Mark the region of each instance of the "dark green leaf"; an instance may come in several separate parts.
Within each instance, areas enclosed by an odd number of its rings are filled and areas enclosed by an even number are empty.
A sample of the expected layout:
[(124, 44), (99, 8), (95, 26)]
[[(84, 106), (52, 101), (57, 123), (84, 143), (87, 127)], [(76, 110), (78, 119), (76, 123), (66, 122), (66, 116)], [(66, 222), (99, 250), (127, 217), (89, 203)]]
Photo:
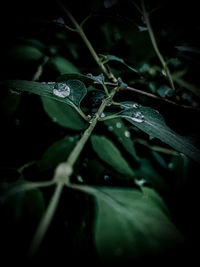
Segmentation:
[(57, 70), (61, 73), (59, 74), (72, 73), (79, 73), (79, 71), (77, 67), (72, 63), (70, 61), (63, 57), (57, 56), (59, 57), (55, 57), (52, 59), (52, 63), (56, 66)]
[(121, 154), (117, 147), (114, 144), (114, 143), (105, 137), (104, 136), (92, 135), (91, 139), (92, 145), (94, 150), (100, 158), (102, 160), (107, 164), (114, 168), (116, 171), (122, 174), (126, 177), (127, 176), (129, 177), (134, 175), (134, 173), (133, 171), (128, 164)]
[(119, 141), (130, 155), (137, 161), (139, 161), (139, 158), (136, 153), (134, 143), (131, 137), (130, 133), (128, 129), (125, 125), (123, 121), (119, 118), (115, 118), (115, 119), (104, 121), (104, 122), (107, 126), (109, 131), (113, 133), (117, 137)]
[(13, 214), (13, 219), (16, 221), (20, 221), (23, 217), (24, 215), (27, 216), (31, 217), (33, 221), (37, 222), (40, 217), (44, 211), (45, 206), (43, 196), (40, 190), (34, 187), (34, 184), (25, 182), (23, 179), (19, 179), (18, 181), (12, 184), (8, 187), (10, 190), (8, 194), (8, 188), (5, 194), (5, 201), (6, 199), (5, 205), (8, 205), (10, 210)]
[(87, 125), (85, 122), (79, 115), (75, 110), (63, 103), (58, 102), (46, 97), (42, 97), (42, 100), (44, 108), (46, 112), (53, 121), (64, 127), (74, 130), (83, 130), (85, 129)]
[(167, 126), (162, 115), (158, 111), (148, 107), (144, 107), (133, 102), (122, 102), (121, 107), (125, 110), (118, 114), (119, 116), (127, 119), (131, 123), (152, 137), (157, 138), (166, 143), (178, 151), (183, 153), (191, 158), (196, 161), (200, 162), (200, 151), (193, 144), (189, 138), (180, 135), (176, 133)]
[(104, 84), (105, 78), (103, 74), (101, 73), (100, 75), (96, 76), (93, 75), (89, 73), (88, 75), (87, 73), (87, 77), (94, 81), (95, 81), (101, 84)]
[[(64, 83), (56, 83), (52, 82), (48, 83), (42, 83), (29, 81), (19, 80), (8, 80), (10, 81), (5, 81), (0, 83), (2, 86), (18, 91), (24, 91), (37, 94), (41, 96), (45, 96), (61, 102), (65, 103), (73, 107), (81, 105), (79, 104), (87, 93), (87, 90), (83, 82), (82, 82), (78, 80), (69, 80)], [(56, 95), (53, 93), (55, 85), (58, 88), (63, 86), (64, 85), (70, 88), (70, 92), (69, 96), (65, 97), (60, 97)]]
[(140, 167), (134, 171), (137, 179), (142, 179), (151, 184), (155, 189), (160, 190), (163, 192), (166, 192), (167, 190), (167, 185), (165, 181), (161, 175), (159, 173), (157, 169), (155, 169), (150, 160), (145, 158), (141, 158), (143, 159), (140, 159)]
[(167, 97), (172, 97), (174, 93), (174, 90), (168, 86), (167, 85), (163, 85), (159, 87), (157, 91), (157, 92), (159, 95), (160, 96), (164, 98)]
[(147, 188), (144, 188), (143, 192), (133, 189), (100, 188), (93, 192), (96, 202), (96, 212), (94, 228), (94, 235), (97, 251), (104, 263), (116, 263), (129, 262), (136, 259), (151, 255), (158, 255), (165, 251), (176, 248), (184, 242), (183, 238), (171, 221), (168, 215), (168, 210), (163, 201), (157, 193), (151, 189)]
[(138, 73), (138, 71), (134, 68), (133, 68), (126, 63), (125, 62), (123, 59), (118, 57), (114, 55), (107, 55), (102, 57), (104, 57), (103, 64), (104, 62), (104, 64), (109, 62), (110, 61), (116, 61), (121, 63), (125, 65), (126, 67), (135, 72)]
[(68, 80), (79, 80), (83, 82), (85, 84), (86, 84), (87, 87), (93, 84), (93, 80), (86, 75), (75, 73), (72, 73), (68, 74), (64, 74), (60, 76), (55, 80), (58, 82), (66, 82)]
[(18, 45), (14, 47), (13, 48), (10, 52), (10, 56), (16, 60), (39, 60), (43, 55), (40, 50), (33, 46), (29, 45)]
[(58, 164), (64, 161), (66, 161), (68, 156), (74, 147), (77, 141), (77, 139), (76, 137), (68, 136), (55, 142), (46, 150), (39, 162), (41, 167), (41, 170), (45, 171), (46, 170), (55, 168)]

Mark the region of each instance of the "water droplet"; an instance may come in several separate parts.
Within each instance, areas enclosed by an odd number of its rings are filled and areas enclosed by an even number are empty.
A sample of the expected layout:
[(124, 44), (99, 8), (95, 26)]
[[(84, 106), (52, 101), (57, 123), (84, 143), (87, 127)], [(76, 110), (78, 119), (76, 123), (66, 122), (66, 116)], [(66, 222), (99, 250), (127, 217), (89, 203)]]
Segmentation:
[(162, 72), (163, 76), (167, 76), (165, 70), (162, 70)]
[(23, 92), (16, 91), (18, 90), (10, 89), (10, 93), (18, 95), (19, 95)]
[(121, 128), (122, 126), (123, 125), (119, 122), (117, 122), (116, 125), (117, 128)]
[(124, 133), (125, 137), (130, 138), (131, 135), (129, 131), (127, 129)]
[(108, 107), (112, 105), (112, 101), (109, 101), (106, 105), (107, 107), (108, 105)]
[(74, 141), (74, 137), (70, 136), (69, 138), (69, 142), (73, 142)]
[(53, 122), (57, 122), (57, 118), (55, 117), (52, 118)]
[(87, 116), (88, 120), (92, 118), (92, 116), (88, 114)]
[(139, 106), (139, 104), (135, 103), (133, 104), (133, 108), (138, 108)]
[(146, 184), (146, 180), (143, 178), (137, 178), (139, 179), (135, 179), (137, 180), (135, 181), (137, 185), (142, 186), (145, 184)]
[(102, 113), (100, 117), (103, 118), (106, 116), (105, 113)]
[(136, 112), (134, 116), (130, 118), (134, 121), (140, 123), (144, 121), (144, 115), (140, 112)]
[(78, 182), (83, 183), (84, 181), (82, 177), (83, 176), (77, 175), (77, 178)]
[(110, 176), (105, 174), (104, 177), (105, 182), (106, 181), (109, 180), (110, 177), (108, 177)]
[(113, 126), (108, 126), (108, 130), (111, 131), (113, 131)]
[(53, 94), (59, 97), (64, 98), (68, 97), (70, 94), (70, 89), (66, 84), (58, 83), (54, 86), (53, 93)]
[(171, 161), (168, 165), (169, 170), (170, 169), (173, 169), (174, 165)]

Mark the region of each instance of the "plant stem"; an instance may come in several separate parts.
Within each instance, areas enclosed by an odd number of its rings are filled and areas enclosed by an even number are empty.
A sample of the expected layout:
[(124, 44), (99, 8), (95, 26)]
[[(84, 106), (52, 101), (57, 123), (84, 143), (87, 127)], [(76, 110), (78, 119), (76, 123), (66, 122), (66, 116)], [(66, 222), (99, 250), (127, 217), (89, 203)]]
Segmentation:
[(72, 168), (73, 166), (80, 154), (85, 144), (90, 136), (98, 121), (101, 117), (101, 115), (108, 103), (110, 103), (116, 92), (116, 88), (114, 88), (111, 92), (109, 96), (103, 100), (98, 110), (94, 116), (91, 120), (90, 126), (86, 129), (81, 138), (73, 150), (70, 154), (68, 158), (67, 162)]
[(45, 234), (47, 231), (52, 219), (58, 204), (59, 199), (64, 185), (64, 183), (58, 182), (53, 195), (51, 199), (47, 209), (40, 222), (33, 239), (30, 248), (29, 253), (29, 257), (30, 257), (34, 256), (40, 246)]
[(47, 209), (37, 229), (30, 248), (29, 256), (33, 256), (37, 251), (47, 231), (52, 219), (56, 209), (64, 185), (69, 185), (70, 187), (70, 182), (69, 178), (73, 171), (73, 167), (91, 134), (97, 123), (102, 113), (107, 105), (112, 99), (117, 91), (114, 87), (109, 96), (103, 100), (98, 110), (94, 116), (91, 120), (90, 126), (86, 129), (81, 138), (70, 154), (66, 162), (58, 165), (57, 170), (60, 170), (55, 172), (54, 181), (58, 184), (51, 199)]
[(57, 1), (57, 2), (62, 9), (66, 14), (74, 25), (77, 30), (77, 31), (83, 40), (97, 64), (102, 71), (107, 77), (110, 80), (115, 83), (117, 83), (117, 80), (113, 74), (107, 70), (105, 66), (100, 59), (93, 47), (90, 41), (89, 41), (82, 28), (77, 22), (75, 19), (65, 6), (58, 0)]
[(175, 90), (175, 88), (173, 80), (169, 69), (166, 62), (165, 62), (164, 58), (161, 53), (158, 47), (153, 30), (151, 24), (149, 17), (149, 15), (146, 9), (144, 2), (144, 0), (141, 0), (142, 7), (144, 19), (146, 24), (151, 41), (154, 49), (162, 65), (166, 75), (169, 81), (170, 85), (173, 90)]

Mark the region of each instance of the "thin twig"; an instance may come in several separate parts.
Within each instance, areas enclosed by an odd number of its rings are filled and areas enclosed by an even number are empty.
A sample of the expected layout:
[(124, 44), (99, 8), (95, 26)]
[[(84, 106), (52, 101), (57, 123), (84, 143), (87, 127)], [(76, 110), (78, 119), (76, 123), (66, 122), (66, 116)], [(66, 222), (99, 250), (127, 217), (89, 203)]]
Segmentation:
[(99, 67), (102, 71), (108, 78), (110, 80), (113, 82), (117, 83), (117, 80), (111, 71), (110, 73), (107, 68), (105, 66), (100, 59), (98, 55), (94, 49), (90, 41), (89, 41), (82, 28), (75, 19), (66, 7), (58, 0), (57, 1), (57, 2), (62, 9), (69, 18), (74, 25), (77, 30), (77, 31), (83, 40), (83, 41), (93, 57)]
[(154, 49), (162, 65), (166, 75), (169, 81), (170, 85), (173, 90), (175, 90), (175, 88), (173, 80), (169, 69), (166, 62), (165, 62), (164, 58), (161, 53), (158, 47), (153, 30), (151, 24), (149, 17), (149, 14), (146, 9), (144, 2), (144, 0), (141, 0), (142, 8), (143, 12), (143, 16), (146, 24), (151, 41)]
[[(161, 102), (164, 102), (170, 105), (176, 106), (178, 108), (187, 109), (189, 110), (200, 111), (200, 109), (199, 107), (195, 107), (186, 105), (180, 104), (168, 99), (160, 97), (150, 93), (146, 92), (142, 90), (138, 89), (129, 86), (127, 87), (120, 87), (119, 91), (125, 90), (132, 91), (137, 94), (145, 96), (149, 98), (151, 98), (157, 100)], [(105, 85), (108, 86), (115, 87), (116, 85), (116, 84), (109, 82), (105, 82)], [(94, 84), (101, 84), (99, 83), (95, 81)]]

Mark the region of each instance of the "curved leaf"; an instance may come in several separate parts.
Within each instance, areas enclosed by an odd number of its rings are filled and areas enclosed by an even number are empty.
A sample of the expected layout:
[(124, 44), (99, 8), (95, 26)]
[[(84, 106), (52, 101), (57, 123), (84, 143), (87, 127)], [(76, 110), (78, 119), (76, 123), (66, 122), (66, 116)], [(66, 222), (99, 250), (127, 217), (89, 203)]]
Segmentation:
[(94, 235), (97, 251), (101, 259), (105, 263), (126, 263), (136, 259), (140, 259), (147, 256), (158, 256), (165, 252), (176, 248), (184, 243), (184, 239), (168, 217), (168, 210), (163, 201), (157, 193), (151, 189), (148, 188), (144, 193), (135, 189), (106, 188), (102, 188), (93, 192), (96, 202), (96, 213), (94, 227)]
[(46, 97), (42, 97), (42, 101), (43, 103), (44, 109), (50, 118), (56, 123), (57, 123), (63, 127), (65, 127), (74, 130), (83, 130), (85, 129), (87, 124), (85, 122), (79, 115), (75, 110), (63, 103), (61, 103), (57, 101), (55, 101)]
[(62, 74), (69, 73), (79, 73), (79, 71), (77, 67), (72, 63), (70, 61), (63, 57), (57, 56), (52, 59), (52, 63), (56, 66), (57, 70)]
[(92, 134), (91, 140), (94, 151), (95, 151), (102, 161), (114, 168), (116, 171), (124, 175), (125, 176), (133, 176), (134, 174), (133, 170), (130, 167), (126, 161), (122, 156), (120, 152), (116, 146), (110, 140), (103, 136), (93, 135)]
[(162, 115), (158, 111), (148, 107), (144, 107), (133, 102), (122, 102), (121, 107), (125, 110), (117, 114), (117, 116), (127, 119), (130, 123), (134, 125), (149, 135), (153, 137), (157, 138), (166, 143), (172, 147), (176, 150), (183, 153), (194, 160), (200, 163), (200, 150), (195, 147), (189, 138), (180, 135), (175, 132), (167, 126)]
[(69, 155), (76, 143), (77, 139), (76, 137), (68, 136), (55, 142), (47, 149), (40, 160), (40, 166), (43, 171), (46, 170), (55, 168), (59, 163), (67, 160), (67, 156)]
[(37, 94), (41, 96), (45, 96), (53, 99), (67, 104), (73, 107), (77, 106), (79, 107), (82, 100), (87, 93), (87, 89), (84, 84), (84, 83), (78, 80), (67, 80), (64, 84), (70, 88), (70, 92), (69, 96), (65, 97), (65, 98), (57, 96), (58, 95), (53, 94), (54, 87), (57, 86), (55, 87), (63, 86), (63, 83), (57, 83), (53, 82), (47, 83), (42, 83), (30, 81), (18, 80), (10, 80), (8, 81), (4, 81), (0, 83), (0, 85), (18, 91), (33, 93)]

